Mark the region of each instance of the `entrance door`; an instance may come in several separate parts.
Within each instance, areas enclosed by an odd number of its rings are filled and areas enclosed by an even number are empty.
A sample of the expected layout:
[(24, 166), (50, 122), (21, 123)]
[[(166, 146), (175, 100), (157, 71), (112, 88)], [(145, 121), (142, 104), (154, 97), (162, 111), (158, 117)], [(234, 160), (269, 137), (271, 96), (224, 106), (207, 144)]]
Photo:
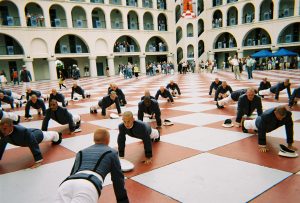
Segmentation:
[(16, 61), (9, 61), (8, 64), (10, 75), (10, 80), (12, 81), (13, 80), (12, 77), (14, 71), (17, 71), (17, 66)]
[(96, 63), (97, 71), (97, 76), (104, 76), (104, 68), (103, 63), (98, 62)]

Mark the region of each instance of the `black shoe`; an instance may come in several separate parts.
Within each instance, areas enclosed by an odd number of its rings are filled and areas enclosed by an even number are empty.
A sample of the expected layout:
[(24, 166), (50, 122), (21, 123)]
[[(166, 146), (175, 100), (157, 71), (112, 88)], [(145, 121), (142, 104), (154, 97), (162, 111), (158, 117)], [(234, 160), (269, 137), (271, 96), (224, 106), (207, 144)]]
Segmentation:
[(153, 119), (153, 117), (155, 116), (151, 115), (150, 114), (149, 119)]
[(19, 108), (19, 103), (16, 103), (16, 108)]
[(38, 115), (41, 115), (41, 112), (38, 112)]
[(82, 121), (78, 121), (76, 124), (75, 128), (77, 129), (80, 128), (81, 122)]
[(97, 109), (93, 110), (93, 113), (97, 114), (97, 110), (95, 110)]
[(167, 99), (167, 102), (170, 102), (170, 99)]
[(68, 106), (68, 101), (66, 101), (65, 105)]
[(158, 130), (159, 136), (158, 138), (154, 139), (154, 142), (159, 142), (160, 140), (160, 130)]
[(243, 120), (242, 123), (242, 130), (244, 133), (248, 133), (248, 131), (244, 126), (244, 121), (246, 120)]
[(94, 109), (93, 111), (91, 107), (90, 110), (90, 114), (93, 114), (94, 113)]
[(52, 141), (53, 144), (56, 145), (60, 144), (62, 141), (62, 134), (60, 131), (59, 136), (59, 140), (57, 141)]
[(13, 121), (13, 124), (17, 125), (18, 123), (19, 125), (21, 117), (18, 115), (18, 117), (17, 121)]
[(224, 108), (224, 106), (220, 106), (217, 101), (216, 105), (218, 109), (220, 109)]

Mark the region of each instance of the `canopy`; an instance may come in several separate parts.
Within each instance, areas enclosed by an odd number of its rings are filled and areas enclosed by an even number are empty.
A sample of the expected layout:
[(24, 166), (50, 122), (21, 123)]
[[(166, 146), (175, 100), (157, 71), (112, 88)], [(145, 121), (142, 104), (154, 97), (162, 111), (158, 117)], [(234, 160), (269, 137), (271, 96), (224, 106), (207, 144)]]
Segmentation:
[(270, 51), (266, 50), (262, 50), (260, 51), (255, 53), (251, 55), (252, 56), (250, 57), (257, 58), (272, 57), (273, 55)]
[(281, 49), (274, 53), (273, 56), (279, 57), (280, 56), (297, 56), (297, 53), (287, 50), (283, 48), (281, 48)]

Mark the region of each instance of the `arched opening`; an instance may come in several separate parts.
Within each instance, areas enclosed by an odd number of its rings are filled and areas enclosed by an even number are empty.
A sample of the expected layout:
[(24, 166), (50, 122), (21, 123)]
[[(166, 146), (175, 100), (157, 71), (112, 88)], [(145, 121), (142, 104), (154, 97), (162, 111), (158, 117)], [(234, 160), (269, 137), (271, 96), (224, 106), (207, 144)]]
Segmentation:
[(143, 17), (144, 29), (145, 30), (154, 30), (153, 19), (153, 18), (150, 12), (146, 12)]
[(16, 5), (13, 2), (9, 1), (2, 1), (0, 4), (1, 16), (0, 25), (5, 26), (20, 26), (20, 19), (18, 9)]
[(0, 34), (0, 55), (22, 55), (24, 54), (23, 49), (19, 43), (19, 42), (15, 40), (15, 39), (8, 35), (4, 34)]
[(144, 51), (149, 52), (163, 52), (168, 51), (168, 46), (166, 42), (162, 38), (158, 37), (153, 37), (149, 39), (146, 45), (146, 50)]
[(181, 17), (181, 13), (182, 15), (181, 10), (181, 9), (180, 5), (177, 5), (175, 9), (175, 14), (176, 24), (178, 22)]
[(227, 0), (227, 3), (233, 3), (239, 1), (237, 0)]
[(72, 14), (72, 19), (73, 27), (76, 28), (87, 28), (87, 23), (86, 14), (83, 8), (78, 6), (76, 6), (72, 9), (71, 16)]
[(120, 11), (116, 9), (115, 9), (113, 10), (112, 10), (110, 15), (111, 23), (111, 28), (114, 29), (123, 29), (123, 26), (122, 15)]
[(81, 53), (90, 53), (86, 44), (82, 39), (75, 35), (64, 35), (58, 40), (55, 46), (55, 53), (58, 54), (63, 54), (76, 53), (80, 54)]
[(140, 50), (139, 44), (137, 42), (133, 37), (126, 35), (119, 37), (116, 41), (114, 45), (114, 52), (139, 52)]
[(222, 12), (220, 10), (216, 10), (213, 15), (212, 27), (215, 28), (217, 28), (222, 27), (222, 23), (223, 21), (222, 16)]
[(138, 17), (137, 13), (134, 11), (130, 11), (127, 16), (128, 29), (133, 30), (139, 30), (139, 26)]
[(28, 3), (25, 7), (25, 12), (27, 24), (27, 26), (34, 27), (44, 27), (45, 25), (45, 20), (44, 16), (43, 11), (39, 4), (35, 3)]
[(49, 12), (51, 27), (67, 27), (67, 21), (65, 11), (63, 7), (59, 5), (55, 4), (50, 7)]
[(165, 10), (167, 7), (167, 5), (166, 0), (157, 0), (157, 9), (161, 9)]
[(253, 4), (252, 3), (248, 3), (244, 6), (243, 11), (243, 17), (242, 22), (243, 24), (248, 23), (252, 23), (254, 21), (255, 17), (255, 9)]
[(204, 9), (204, 5), (203, 0), (197, 0), (197, 14), (198, 16), (202, 13)]
[(291, 43), (300, 42), (300, 24), (298, 21), (297, 23), (293, 23), (285, 27), (280, 34), (278, 38), (278, 43)]
[(162, 14), (159, 14), (157, 21), (158, 19), (158, 30), (161, 31), (165, 31), (169, 30), (166, 28), (168, 27), (167, 24), (166, 16), (165, 15), (161, 13)]
[(153, 4), (152, 0), (143, 0), (142, 2), (143, 8), (153, 8)]
[(231, 34), (227, 32), (220, 34), (216, 41), (215, 42), (214, 48), (216, 49), (229, 48), (233, 48), (237, 46), (236, 40), (234, 36)]
[(290, 17), (288, 16), (293, 16), (294, 14), (294, 4), (295, 4), (294, 0), (280, 0), (279, 7), (278, 17), (281, 18)]
[(243, 42), (243, 46), (251, 46), (264, 45), (271, 44), (271, 39), (269, 33), (265, 30), (261, 28), (256, 28), (248, 32), (245, 36), (246, 36)]
[(92, 12), (92, 20), (93, 28), (103, 29), (106, 28), (105, 14), (104, 13), (102, 9), (98, 8), (94, 8)]
[(223, 0), (212, 0), (213, 2), (213, 7), (222, 5), (223, 4)]
[(183, 57), (183, 51), (181, 47), (178, 47), (177, 50), (177, 64), (178, 64), (182, 61)]
[(194, 24), (190, 23), (188, 24), (187, 25), (187, 37), (193, 37), (194, 36), (193, 25)]
[(265, 0), (261, 3), (260, 10), (260, 21), (263, 21), (273, 19), (273, 11), (274, 7), (273, 2), (272, 0)]
[(204, 23), (202, 19), (199, 19), (198, 22), (198, 38), (204, 31)]
[(189, 59), (193, 59), (194, 57), (194, 46), (190, 44), (189, 46), (188, 44), (187, 51), (187, 58)]
[(177, 27), (176, 30), (176, 43), (178, 43), (182, 38), (182, 28), (181, 27)]
[(202, 54), (204, 53), (205, 49), (203, 40), (200, 40), (198, 43), (198, 58), (201, 57)]
[(227, 15), (227, 26), (233, 26), (238, 24), (238, 12), (236, 7), (232, 7), (228, 10)]

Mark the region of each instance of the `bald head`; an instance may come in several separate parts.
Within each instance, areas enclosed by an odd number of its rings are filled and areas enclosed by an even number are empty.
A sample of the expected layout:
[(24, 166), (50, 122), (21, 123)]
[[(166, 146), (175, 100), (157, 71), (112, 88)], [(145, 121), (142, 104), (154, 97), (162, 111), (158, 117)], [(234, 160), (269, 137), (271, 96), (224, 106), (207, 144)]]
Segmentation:
[(95, 144), (101, 144), (108, 145), (110, 141), (110, 135), (108, 131), (109, 130), (107, 130), (103, 128), (101, 128), (97, 129), (94, 133), (94, 140)]
[(165, 87), (163, 86), (161, 86), (160, 89), (161, 92), (163, 93), (165, 89)]
[(146, 96), (150, 96), (150, 92), (147, 88), (147, 91), (146, 89), (144, 95)]

